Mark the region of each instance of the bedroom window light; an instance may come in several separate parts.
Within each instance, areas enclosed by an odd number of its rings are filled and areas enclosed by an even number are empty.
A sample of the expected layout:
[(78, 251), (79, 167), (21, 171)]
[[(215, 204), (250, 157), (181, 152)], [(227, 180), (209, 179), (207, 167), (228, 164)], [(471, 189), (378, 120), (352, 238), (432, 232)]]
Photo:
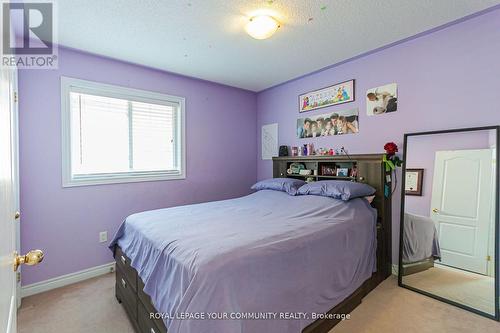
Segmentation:
[(145, 181), (185, 179), (185, 125), (184, 114), (185, 102), (184, 98), (146, 91), (69, 78), (61, 77), (62, 119), (62, 181), (63, 187)]

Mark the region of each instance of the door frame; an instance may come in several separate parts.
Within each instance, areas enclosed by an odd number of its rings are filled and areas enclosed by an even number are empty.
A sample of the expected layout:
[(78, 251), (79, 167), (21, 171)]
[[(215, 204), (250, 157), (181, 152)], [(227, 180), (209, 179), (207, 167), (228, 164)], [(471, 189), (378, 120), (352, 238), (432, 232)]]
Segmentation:
[[(12, 170), (13, 174), (12, 176), (13, 182), (14, 196), (16, 211), (20, 212), (20, 191), (19, 168), (19, 122), (18, 105), (19, 101), (17, 68), (15, 67), (9, 69), (12, 89), (11, 93), (12, 99), (11, 111), (12, 111), (11, 123), (12, 139)], [(15, 245), (17, 253), (21, 253), (20, 225), (22, 216), (20, 216), (15, 223)], [(16, 274), (16, 290), (17, 308), (21, 307), (21, 283), (20, 279), (22, 270), (20, 266)]]
[[(495, 225), (494, 221), (495, 211), (495, 205), (492, 205), (490, 215), (491, 213), (490, 220), (491, 218), (490, 229), (490, 236), (488, 240), (488, 253), (491, 257), (489, 262), (488, 260), (488, 276), (493, 277), (499, 273), (495, 273), (495, 266), (496, 258), (498, 257), (495, 251), (495, 246), (499, 247), (495, 243)], [(497, 155), (498, 147), (495, 141), (495, 144), (490, 144), (490, 149), (492, 149), (492, 159), (496, 169), (498, 167), (498, 162)], [(493, 197), (495, 197), (495, 190), (493, 187), (492, 192)], [(500, 226), (497, 226), (497, 234), (499, 231)], [(497, 184), (500, 180), (496, 178)], [(492, 178), (496, 176), (493, 173)], [(494, 183), (495, 179), (491, 179)], [(497, 203), (499, 199), (497, 197)]]
[(500, 160), (500, 126), (484, 126), (483, 127), (461, 128), (443, 130), (408, 133), (404, 133), (403, 161), (407, 161), (407, 149), (409, 137), (417, 136), (452, 133), (467, 132), (491, 130), (495, 131), (496, 135), (495, 142), (496, 147), (495, 156), (496, 161), (494, 174), (496, 178), (495, 195), (495, 207), (494, 240), (495, 286), (495, 314), (493, 315), (457, 302), (435, 295), (408, 285), (405, 285), (402, 280), (403, 258), (402, 252), (403, 246), (405, 199), (405, 179), (404, 175), (406, 171), (406, 165), (404, 162), (402, 167), (401, 188), (400, 234), (399, 245), (399, 261), (398, 284), (399, 286), (413, 291), (472, 312), (494, 320), (500, 321), (500, 307), (499, 302), (500, 280), (499, 253), (500, 255), (499, 241), (500, 225), (499, 220), (500, 186), (500, 173), (498, 160)]

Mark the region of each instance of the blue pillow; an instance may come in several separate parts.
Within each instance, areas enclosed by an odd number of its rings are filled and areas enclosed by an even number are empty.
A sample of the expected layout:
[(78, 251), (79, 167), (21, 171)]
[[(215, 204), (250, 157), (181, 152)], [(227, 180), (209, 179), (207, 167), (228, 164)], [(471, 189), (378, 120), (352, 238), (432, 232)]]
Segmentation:
[(273, 190), (286, 192), (290, 195), (296, 195), (298, 189), (306, 183), (305, 181), (297, 179), (289, 178), (273, 178), (264, 180), (258, 182), (251, 187), (251, 189), (256, 190)]
[(298, 189), (298, 195), (316, 195), (330, 197), (347, 201), (354, 198), (369, 196), (374, 194), (376, 190), (369, 185), (362, 183), (348, 181), (334, 180), (324, 180), (315, 182), (307, 183)]

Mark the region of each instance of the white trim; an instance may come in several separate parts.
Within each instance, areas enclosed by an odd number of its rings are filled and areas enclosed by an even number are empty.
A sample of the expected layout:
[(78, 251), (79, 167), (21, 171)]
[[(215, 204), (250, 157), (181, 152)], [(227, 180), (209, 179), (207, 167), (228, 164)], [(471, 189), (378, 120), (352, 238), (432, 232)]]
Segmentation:
[[(490, 207), (490, 223), (488, 245), (488, 255), (490, 256), (490, 260), (487, 263), (487, 275), (491, 277), (495, 277), (495, 259), (496, 255), (495, 246), (495, 230), (496, 204), (495, 206), (496, 200), (499, 200), (496, 196), (496, 187), (492, 186), (491, 198), (495, 198), (497, 199), (492, 201)], [(492, 170), (496, 170), (496, 139), (496, 134), (494, 139), (491, 140), (495, 142), (490, 146), (492, 153)], [(496, 184), (496, 172), (492, 172), (492, 184)]]
[(16, 297), (12, 294), (10, 301), (9, 311), (7, 324), (6, 333), (16, 333), (17, 331), (17, 308), (16, 304), (17, 302)]
[[(18, 79), (17, 66), (9, 70), (10, 74), (10, 91), (12, 111), (11, 123), (12, 141), (12, 174), (15, 205), (15, 211), (20, 212), (20, 196), (19, 173), (19, 112), (18, 110), (19, 100)], [(15, 248), (18, 253), (20, 252), (20, 246), (21, 242), (20, 235), (20, 229), (21, 217), (13, 221), (15, 224)], [(17, 279), (17, 274), (21, 272), (21, 268), (20, 267), (16, 275), (16, 296), (17, 308), (20, 308), (21, 304), (21, 298), (20, 294), (21, 286), (20, 280)]]
[[(185, 98), (166, 94), (124, 87), (83, 80), (61, 76), (61, 121), (62, 149), (62, 186), (67, 187), (93, 185), (151, 181), (171, 180), (186, 179), (186, 173), (185, 99)], [(178, 144), (176, 150), (179, 163), (179, 170), (168, 170), (144, 172), (131, 172), (84, 175), (72, 176), (71, 169), (70, 100), (69, 95), (70, 91), (79, 91), (96, 95), (131, 100), (149, 103), (153, 102), (159, 104), (172, 106), (178, 108), (177, 119), (178, 126), (175, 131)]]
[(26, 297), (75, 283), (106, 274), (115, 271), (115, 262), (111, 262), (103, 265), (97, 266), (87, 269), (53, 278), (47, 280), (24, 286), (21, 289), (21, 297)]
[(71, 181), (63, 181), (63, 187), (72, 187), (94, 185), (96, 185), (126, 183), (141, 182), (154, 181), (171, 180), (186, 179), (185, 173), (181, 172), (176, 172), (160, 171), (158, 172), (138, 172), (136, 173), (132, 172), (124, 174), (116, 173), (111, 173), (99, 175), (97, 174), (86, 176), (80, 176), (73, 177)]

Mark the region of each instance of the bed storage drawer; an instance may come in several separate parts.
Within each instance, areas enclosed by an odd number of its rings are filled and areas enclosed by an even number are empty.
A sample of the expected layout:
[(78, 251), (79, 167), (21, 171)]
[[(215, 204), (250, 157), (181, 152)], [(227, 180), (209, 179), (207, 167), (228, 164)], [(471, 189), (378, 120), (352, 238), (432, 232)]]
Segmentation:
[(137, 274), (130, 264), (131, 262), (129, 258), (124, 254), (120, 247), (116, 246), (115, 253), (115, 259), (116, 261), (117, 269), (120, 269), (122, 273), (126, 276), (128, 282), (134, 291), (137, 291)]
[(117, 298), (121, 301), (129, 315), (133, 320), (137, 320), (137, 296), (136, 292), (132, 289), (130, 284), (126, 277), (119, 267), (116, 270), (116, 290)]
[(138, 322), (141, 333), (167, 333), (163, 321), (160, 319), (150, 318), (150, 311), (146, 310), (142, 302), (138, 302)]

